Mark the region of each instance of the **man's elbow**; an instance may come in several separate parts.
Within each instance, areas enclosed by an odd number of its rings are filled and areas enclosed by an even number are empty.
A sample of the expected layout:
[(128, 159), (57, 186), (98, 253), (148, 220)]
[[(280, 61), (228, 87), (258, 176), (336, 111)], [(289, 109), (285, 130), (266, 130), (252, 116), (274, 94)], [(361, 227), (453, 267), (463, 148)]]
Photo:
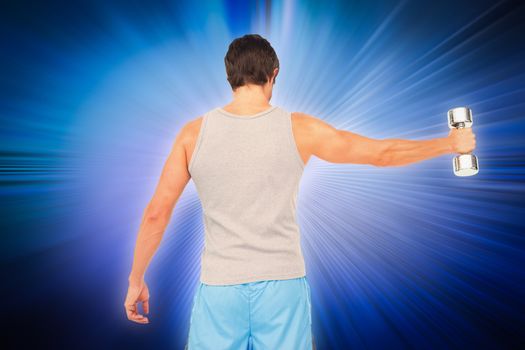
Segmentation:
[(152, 222), (161, 220), (165, 220), (170, 217), (171, 213), (171, 206), (167, 205), (157, 206), (153, 206), (149, 205), (146, 209), (144, 213), (145, 220), (150, 221)]

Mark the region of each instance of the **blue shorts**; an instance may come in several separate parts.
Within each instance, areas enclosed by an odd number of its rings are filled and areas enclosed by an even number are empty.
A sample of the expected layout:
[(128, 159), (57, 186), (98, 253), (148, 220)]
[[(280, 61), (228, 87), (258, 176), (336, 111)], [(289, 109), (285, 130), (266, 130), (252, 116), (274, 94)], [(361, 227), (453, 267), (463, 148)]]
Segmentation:
[(306, 276), (283, 280), (267, 280), (231, 285), (210, 285), (200, 282), (194, 297), (190, 321), (190, 326), (186, 349), (191, 350), (245, 350), (249, 349), (258, 350), (312, 350), (313, 346), (310, 289)]

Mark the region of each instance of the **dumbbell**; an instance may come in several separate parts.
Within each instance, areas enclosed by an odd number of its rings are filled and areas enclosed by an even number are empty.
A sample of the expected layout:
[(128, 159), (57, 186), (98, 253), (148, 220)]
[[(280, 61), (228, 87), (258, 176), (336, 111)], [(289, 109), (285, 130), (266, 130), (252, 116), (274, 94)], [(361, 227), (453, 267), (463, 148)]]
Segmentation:
[[(478, 161), (477, 157), (472, 154), (469, 153), (465, 154), (461, 154), (453, 158), (453, 164), (454, 174), (457, 176), (471, 176), (477, 174), (479, 170)], [(455, 128), (457, 129), (462, 128), (471, 127), (473, 122), (471, 109), (467, 107), (458, 107), (449, 110), (447, 114), (448, 118), (448, 125), (450, 129)]]

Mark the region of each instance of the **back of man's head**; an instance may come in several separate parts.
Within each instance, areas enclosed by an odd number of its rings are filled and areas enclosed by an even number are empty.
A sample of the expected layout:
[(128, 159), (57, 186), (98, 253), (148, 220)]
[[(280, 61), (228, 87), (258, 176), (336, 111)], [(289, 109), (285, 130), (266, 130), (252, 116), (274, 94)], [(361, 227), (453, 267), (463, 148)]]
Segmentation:
[(247, 34), (233, 40), (230, 44), (224, 59), (227, 75), (227, 79), (233, 90), (248, 83), (260, 85), (264, 85), (273, 74), (274, 69), (279, 67), (279, 61), (275, 52), (269, 42), (258, 34)]

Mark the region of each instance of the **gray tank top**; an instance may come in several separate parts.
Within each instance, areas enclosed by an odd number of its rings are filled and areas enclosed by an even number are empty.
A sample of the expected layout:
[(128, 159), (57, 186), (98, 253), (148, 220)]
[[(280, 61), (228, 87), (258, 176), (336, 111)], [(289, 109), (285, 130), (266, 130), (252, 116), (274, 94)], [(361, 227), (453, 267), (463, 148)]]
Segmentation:
[(205, 241), (201, 257), (201, 283), (213, 285), (229, 285), (264, 280), (279, 280), (306, 276), (305, 265), (300, 242), (300, 231), (296, 219), (296, 200), (300, 181), (305, 165), (298, 151), (292, 132), (291, 113), (277, 106), (272, 106), (266, 110), (250, 116), (238, 116), (216, 107), (204, 115), (194, 151), (188, 167), (202, 205)]

